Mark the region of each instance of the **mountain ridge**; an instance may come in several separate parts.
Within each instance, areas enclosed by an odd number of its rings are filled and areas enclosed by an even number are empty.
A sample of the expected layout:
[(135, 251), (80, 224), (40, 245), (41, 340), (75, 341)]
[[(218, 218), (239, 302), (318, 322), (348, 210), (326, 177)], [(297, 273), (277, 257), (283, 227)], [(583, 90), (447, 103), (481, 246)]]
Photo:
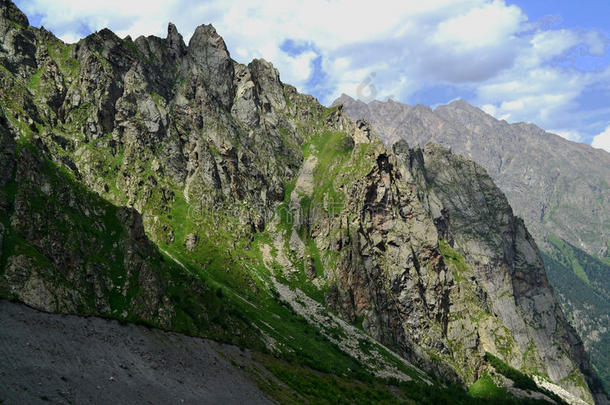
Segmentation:
[[(505, 193), (518, 215), (523, 217), (545, 255), (555, 288), (561, 298), (562, 305), (583, 337), (601, 374), (609, 375), (606, 342), (608, 338), (608, 314), (610, 309), (607, 280), (610, 275), (608, 260), (608, 237), (610, 230), (610, 154), (583, 144), (576, 143), (547, 132), (532, 124), (522, 123), (511, 124), (494, 118), (462, 100), (432, 109), (424, 106), (410, 106), (392, 101), (388, 102), (372, 101), (368, 105), (343, 94), (334, 104), (343, 104), (349, 117), (369, 119), (387, 144), (391, 144), (402, 138), (420, 146), (432, 141), (449, 147), (456, 153), (467, 155), (485, 167), (498, 185)], [(586, 284), (577, 295), (560, 272), (572, 272)], [(588, 276), (594, 277), (599, 281), (591, 282)], [(590, 259), (584, 258), (583, 254), (590, 255)], [(586, 264), (593, 266), (589, 271)]]
[[(281, 402), (327, 401), (349, 395), (350, 402), (396, 402), (407, 399), (426, 402), (484, 403), (491, 399), (464, 392), (462, 386), (493, 386), (498, 400), (522, 402), (542, 400), (577, 403), (605, 402), (580, 342), (552, 296), (535, 242), (482, 167), (442, 149), (385, 148), (366, 122), (349, 120), (341, 108), (327, 108), (280, 81), (276, 68), (261, 59), (244, 66), (232, 60), (223, 40), (209, 24), (197, 28), (187, 47), (170, 24), (167, 38), (145, 37), (121, 39), (105, 29), (72, 45), (64, 44), (48, 32), (0, 19), (0, 75), (3, 85), (0, 102), (4, 112), (0, 134), (8, 159), (0, 177), (0, 233), (5, 241), (0, 252), (0, 295), (49, 311), (103, 316), (221, 340), (272, 354), (283, 361), (268, 360), (264, 366), (288, 388), (269, 391)], [(534, 376), (560, 394), (554, 394), (532, 381)], [(3, 16), (15, 6), (2, 0)], [(366, 383), (351, 390), (349, 378)], [(441, 192), (446, 185), (455, 192), (451, 195)], [(486, 205), (463, 203), (482, 200)], [(325, 393), (311, 389), (323, 385)]]

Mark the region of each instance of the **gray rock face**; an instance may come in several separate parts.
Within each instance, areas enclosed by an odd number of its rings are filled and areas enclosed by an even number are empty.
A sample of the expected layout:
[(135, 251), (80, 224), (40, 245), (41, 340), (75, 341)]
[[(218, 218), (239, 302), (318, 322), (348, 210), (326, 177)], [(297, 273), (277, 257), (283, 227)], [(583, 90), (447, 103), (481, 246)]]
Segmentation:
[(182, 35), (178, 31), (176, 27), (173, 23), (168, 23), (168, 33), (166, 39), (167, 47), (171, 55), (174, 60), (180, 60), (187, 52), (187, 48), (184, 42)]
[(0, 60), (7, 69), (12, 72), (24, 75), (31, 72), (35, 69), (36, 65), (34, 54), (36, 50), (32, 43), (33, 36), (31, 32), (22, 30), (22, 28), (27, 28), (29, 24), (27, 17), (9, 0), (2, 0), (0, 3), (0, 39)]
[(371, 142), (371, 130), (370, 125), (366, 122), (362, 120), (358, 120), (356, 123), (356, 129), (354, 135), (354, 140), (355, 144), (363, 143), (366, 144)]
[(242, 123), (247, 127), (258, 126), (260, 118), (258, 108), (258, 93), (249, 68), (240, 64), (235, 64), (236, 92), (236, 100), (232, 108), (232, 114)]
[[(363, 179), (350, 185), (346, 192), (348, 198), (341, 216), (328, 225), (322, 223), (318, 234), (315, 238), (321, 246), (329, 235), (337, 234), (337, 240), (329, 248), (338, 251), (339, 259), (333, 275), (327, 275), (337, 283), (326, 300), (349, 320), (362, 319), (363, 328), (379, 341), (392, 346), (397, 344), (408, 359), (449, 378), (457, 378), (453, 371), (431, 361), (418, 347), (443, 352), (448, 350), (443, 334), (448, 315), (448, 303), (451, 279), (447, 274), (439, 251), (436, 229), (424, 209), (403, 179), (394, 156), (388, 154), (377, 144), (370, 145), (375, 164)], [(360, 136), (362, 129), (356, 126), (354, 137)]]
[(4, 187), (10, 180), (13, 176), (14, 166), (15, 142), (12, 132), (9, 128), (7, 120), (0, 106), (0, 187)]
[(199, 73), (203, 76), (207, 88), (213, 91), (213, 96), (217, 97), (222, 105), (227, 109), (230, 109), (234, 96), (234, 85), (233, 80), (234, 74), (232, 61), (223, 39), (219, 36), (214, 28), (210, 25), (200, 25), (195, 31), (189, 42), (188, 49), (188, 58), (187, 67), (196, 78)]
[(485, 168), (493, 180), (505, 194), (516, 215), (521, 216), (544, 255), (550, 280), (570, 322), (581, 335), (595, 365), (605, 377), (606, 387), (610, 387), (608, 355), (606, 349), (610, 340), (609, 318), (610, 302), (609, 286), (610, 269), (608, 252), (610, 229), (610, 154), (548, 133), (533, 125), (521, 123), (511, 124), (497, 120), (463, 101), (456, 101), (433, 110), (422, 105), (410, 106), (391, 101), (364, 103), (343, 95), (332, 104), (343, 104), (347, 115), (355, 119), (368, 119), (386, 144), (394, 144), (402, 138), (413, 145), (425, 146), (428, 142), (441, 144), (451, 148), (453, 152), (468, 156)]
[(17, 6), (13, 2), (9, 0), (0, 0), (0, 17), (2, 18), (20, 25), (23, 27), (29, 26), (29, 22), (25, 14), (19, 10)]
[[(590, 365), (579, 337), (567, 321), (553, 294), (536, 244), (521, 219), (515, 217), (504, 195), (494, 184), (483, 168), (463, 157), (454, 155), (441, 146), (430, 144), (423, 150), (424, 170), (422, 177), (442, 205), (442, 209), (430, 208), (444, 219), (435, 218), (436, 223), (446, 222), (453, 248), (462, 253), (474, 272), (476, 287), (482, 291), (483, 306), (500, 320), (512, 334), (517, 347), (505, 346), (498, 337), (497, 332), (492, 332), (494, 343), (486, 333), (486, 327), (479, 322), (478, 332), (483, 346), (487, 352), (491, 346), (516, 368), (528, 368), (542, 365), (553, 381), (569, 380), (574, 366), (571, 359), (576, 359), (576, 366), (584, 372), (590, 386), (599, 386), (599, 381)], [(567, 385), (567, 389), (588, 400), (586, 390), (582, 385), (572, 383)], [(406, 163), (410, 161), (410, 156), (399, 152), (405, 149), (400, 140), (395, 149)], [(529, 356), (521, 355), (529, 349), (538, 352)], [(409, 153), (418, 154), (418, 150)]]
[(194, 234), (190, 234), (186, 236), (184, 243), (187, 250), (192, 251), (195, 249), (199, 241), (199, 239), (198, 235)]
[(270, 112), (273, 110), (281, 110), (285, 108), (286, 104), (283, 87), (279, 79), (279, 72), (268, 62), (262, 59), (255, 59), (248, 65), (253, 81), (255, 84), (260, 105), (265, 112)]

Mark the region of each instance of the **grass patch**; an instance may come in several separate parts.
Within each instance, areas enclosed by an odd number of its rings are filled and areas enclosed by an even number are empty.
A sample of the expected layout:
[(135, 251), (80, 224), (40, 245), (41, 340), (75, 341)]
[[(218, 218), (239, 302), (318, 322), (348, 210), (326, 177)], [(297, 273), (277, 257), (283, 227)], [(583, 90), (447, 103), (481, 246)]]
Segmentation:
[(468, 270), (468, 266), (465, 261), (464, 257), (450, 246), (447, 242), (442, 239), (439, 239), (439, 247), (442, 254), (446, 263), (451, 269), (454, 280), (458, 283), (463, 280), (462, 274)]
[(565, 404), (565, 402), (557, 395), (541, 387), (539, 387), (531, 377), (516, 369), (510, 366), (497, 357), (487, 352), (484, 357), (488, 364), (492, 365), (498, 373), (513, 381), (515, 387), (520, 389), (539, 392), (547, 396), (553, 400), (558, 404)]
[(499, 373), (512, 380), (517, 388), (536, 391), (539, 389), (537, 385), (532, 378), (523, 373), (508, 365), (497, 357), (489, 353), (486, 353), (485, 356), (486, 361), (496, 369)]
[(39, 88), (41, 79), (42, 69), (39, 68), (36, 72), (30, 79), (27, 85), (27, 88), (31, 90), (36, 90)]
[(560, 251), (563, 259), (562, 261), (570, 267), (575, 274), (579, 278), (588, 285), (591, 285), (591, 282), (588, 276), (580, 262), (577, 258), (571, 246), (566, 243), (562, 240), (557, 237), (553, 236), (549, 236), (548, 238), (552, 245)]
[(474, 398), (494, 400), (501, 399), (506, 399), (510, 396), (505, 388), (498, 387), (488, 373), (484, 373), (475, 383), (470, 386), (468, 391), (469, 395)]

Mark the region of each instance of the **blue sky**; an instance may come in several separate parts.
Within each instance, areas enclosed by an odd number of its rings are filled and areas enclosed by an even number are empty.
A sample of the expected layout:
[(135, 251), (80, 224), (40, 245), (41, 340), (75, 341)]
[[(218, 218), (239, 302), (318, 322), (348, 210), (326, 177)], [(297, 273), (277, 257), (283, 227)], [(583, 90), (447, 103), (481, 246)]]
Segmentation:
[(155, 35), (165, 36), (168, 21), (174, 22), (187, 41), (197, 25), (211, 22), (224, 38), (233, 58), (244, 64), (259, 56), (269, 60), (279, 69), (282, 81), (295, 85), (300, 91), (312, 94), (325, 104), (329, 104), (343, 92), (365, 101), (390, 98), (410, 104), (440, 105), (460, 97), (500, 119), (531, 122), (572, 140), (588, 143), (610, 151), (610, 21), (610, 0), (579, 2), (563, 0), (448, 0), (408, 1), (288, 0), (283, 1), (261, 0), (255, 5), (248, 1), (198, 0), (133, 1), (115, 0), (18, 0), (17, 4), (25, 11), (33, 25), (43, 25), (69, 43), (107, 26), (121, 36)]

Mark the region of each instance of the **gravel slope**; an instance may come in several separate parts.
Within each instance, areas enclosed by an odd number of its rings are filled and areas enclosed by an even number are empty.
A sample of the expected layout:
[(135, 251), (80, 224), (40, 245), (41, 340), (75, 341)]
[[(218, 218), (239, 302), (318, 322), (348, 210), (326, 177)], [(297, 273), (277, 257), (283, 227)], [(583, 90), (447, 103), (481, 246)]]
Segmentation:
[(234, 357), (249, 356), (235, 347), (206, 340), (134, 325), (122, 325), (117, 322), (92, 317), (86, 318), (68, 315), (58, 315), (39, 312), (23, 305), (0, 300), (0, 404), (68, 403), (83, 404), (131, 403), (164, 404), (168, 403), (227, 404), (239, 403), (258, 404), (271, 403), (260, 390), (223, 356)]

